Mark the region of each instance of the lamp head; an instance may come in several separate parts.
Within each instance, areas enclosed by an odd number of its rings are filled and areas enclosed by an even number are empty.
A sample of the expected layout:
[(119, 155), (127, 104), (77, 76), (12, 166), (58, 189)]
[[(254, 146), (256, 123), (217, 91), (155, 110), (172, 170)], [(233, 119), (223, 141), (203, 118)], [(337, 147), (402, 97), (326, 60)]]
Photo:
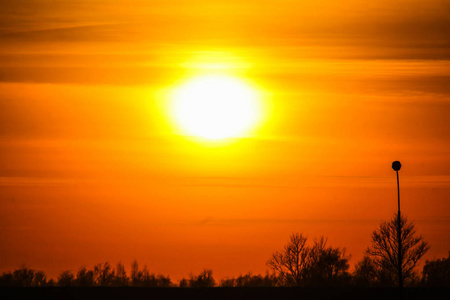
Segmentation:
[(401, 168), (401, 163), (398, 161), (394, 161), (392, 164), (392, 169), (393, 167), (394, 171), (399, 171)]

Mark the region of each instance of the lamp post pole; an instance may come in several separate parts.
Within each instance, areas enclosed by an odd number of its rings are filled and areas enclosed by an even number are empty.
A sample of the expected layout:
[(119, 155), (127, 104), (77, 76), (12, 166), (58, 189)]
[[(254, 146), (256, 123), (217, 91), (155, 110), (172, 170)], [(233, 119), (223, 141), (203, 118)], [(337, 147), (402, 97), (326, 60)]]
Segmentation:
[(399, 179), (398, 171), (401, 169), (401, 164), (399, 161), (395, 161), (392, 163), (392, 167), (396, 172), (397, 180), (398, 202), (398, 227), (397, 231), (398, 249), (398, 265), (399, 295), (400, 300), (401, 298), (401, 293), (403, 285), (402, 268), (402, 251), (401, 230), (401, 222), (400, 201)]

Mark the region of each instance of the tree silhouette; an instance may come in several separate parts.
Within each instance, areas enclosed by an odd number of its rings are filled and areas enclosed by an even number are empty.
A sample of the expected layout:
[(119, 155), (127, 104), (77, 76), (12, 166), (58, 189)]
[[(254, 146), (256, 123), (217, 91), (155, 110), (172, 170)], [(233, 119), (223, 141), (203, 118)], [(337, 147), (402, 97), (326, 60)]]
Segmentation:
[(143, 276), (142, 271), (139, 270), (139, 266), (136, 259), (132, 262), (131, 269), (131, 275), (130, 273), (131, 278), (130, 278), (132, 287), (133, 286), (137, 286), (141, 285), (142, 279)]
[(52, 287), (57, 285), (56, 284), (56, 283), (54, 279), (52, 278), (51, 278), (47, 281), (46, 286)]
[(13, 280), (16, 286), (24, 287), (28, 287), (32, 286), (35, 271), (32, 269), (25, 267), (27, 266), (22, 266), (22, 267), (18, 269), (13, 272)]
[[(125, 268), (120, 261), (113, 269), (109, 262), (99, 263), (95, 265), (93, 269), (88, 269), (84, 266), (79, 269), (76, 276), (69, 270), (61, 272), (58, 277), (56, 282), (52, 279), (47, 281), (47, 277), (43, 271), (36, 271), (27, 267), (23, 266), (12, 272), (3, 272), (0, 276), (0, 286), (11, 287), (29, 287), (34, 286), (38, 287), (45, 286), (76, 287), (91, 287), (95, 286), (104, 287), (108, 287), (112, 286), (117, 287), (133, 286), (138, 287), (170, 287), (174, 286), (169, 276), (166, 276), (158, 274), (150, 273), (146, 266), (140, 269), (136, 259), (132, 264), (131, 278), (127, 276)], [(207, 270), (197, 276), (190, 284), (194, 286), (211, 286), (211, 282), (214, 284), (211, 270)]]
[(136, 260), (134, 260), (131, 267), (131, 273), (130, 279), (126, 279), (130, 281), (131, 286), (148, 287), (169, 287), (173, 286), (173, 285), (169, 276), (159, 275), (154, 274), (149, 272), (145, 265), (141, 271), (139, 268), (139, 266)]
[(265, 276), (259, 275), (253, 275), (250, 273), (246, 273), (248, 274), (238, 276), (237, 278), (229, 278), (221, 280), (220, 286), (225, 287), (272, 287), (276, 285), (277, 279), (275, 275), (267, 273)]
[(104, 263), (99, 263), (94, 266), (94, 276), (96, 285), (101, 286), (111, 286), (115, 276), (114, 271), (108, 261)]
[(307, 238), (300, 234), (296, 233), (291, 235), (288, 244), (286, 244), (282, 251), (276, 251), (268, 261), (267, 264), (275, 273), (278, 276), (280, 285), (286, 285), (290, 286), (293, 285), (300, 286), (302, 281), (302, 276), (306, 267), (309, 249), (306, 245)]
[(115, 272), (115, 277), (114, 277), (112, 285), (115, 286), (127, 286), (129, 280), (126, 273), (124, 265), (120, 262), (116, 265)]
[(270, 268), (274, 271), (278, 278), (278, 284), (288, 286), (333, 286), (350, 281), (350, 275), (348, 272), (349, 265), (348, 261), (350, 257), (345, 255), (345, 249), (335, 248), (327, 245), (327, 241), (323, 236), (315, 241), (311, 248), (306, 245), (307, 239), (302, 234), (296, 233), (291, 235), (289, 242), (285, 246), (282, 251), (278, 251), (274, 253), (267, 263)]
[(42, 271), (36, 271), (23, 265), (18, 269), (11, 272), (4, 272), (0, 277), (0, 286), (23, 287), (29, 287), (33, 286), (37, 287), (46, 286), (47, 284), (47, 279), (45, 273)]
[(111, 286), (115, 276), (114, 271), (109, 263), (110, 262), (107, 262), (103, 263), (98, 263), (98, 264), (94, 266), (94, 271), (93, 269), (95, 281), (98, 286)]
[(42, 271), (36, 271), (34, 274), (34, 276), (32, 284), (33, 286), (42, 287), (40, 286), (45, 286), (47, 282), (45, 273)]
[(313, 246), (308, 253), (307, 266), (304, 272), (304, 279), (307, 286), (331, 286), (344, 285), (348, 282), (350, 282), (350, 274), (348, 273), (350, 256), (346, 256), (345, 249), (330, 247), (332, 246), (327, 246), (327, 239), (322, 237), (315, 241)]
[(179, 287), (189, 287), (193, 288), (206, 287), (214, 287), (215, 285), (215, 281), (212, 274), (212, 270), (205, 269), (198, 275), (193, 275), (192, 272), (189, 276), (189, 280), (184, 278), (179, 282)]
[(59, 276), (58, 275), (57, 285), (63, 287), (75, 286), (74, 285), (75, 281), (74, 280), (74, 275), (71, 271), (67, 270), (62, 272), (61, 272)]
[(189, 287), (189, 284), (187, 279), (186, 278), (182, 278), (179, 283), (179, 287), (181, 288), (185, 288)]
[(172, 286), (172, 284), (169, 276), (157, 275), (154, 274), (149, 272), (146, 266), (145, 265), (142, 271), (142, 285), (146, 287), (168, 287)]
[(189, 277), (190, 277), (188, 282), (190, 287), (214, 287), (215, 285), (215, 281), (212, 274), (213, 274), (212, 270), (210, 270), (204, 269), (200, 274), (196, 276), (192, 274), (191, 273)]
[[(389, 222), (382, 222), (379, 228), (372, 233), (372, 245), (366, 250), (366, 254), (370, 257), (379, 270), (390, 273), (390, 276), (397, 282), (399, 282), (398, 273), (399, 275), (399, 264), (401, 267), (401, 273), (404, 280), (412, 279), (414, 276), (414, 269), (420, 259), (429, 249), (428, 243), (424, 241), (422, 236), (417, 236), (413, 223), (407, 221), (407, 217), (401, 216), (399, 222), (397, 213)], [(398, 239), (399, 225), (400, 223), (400, 245)], [(401, 249), (401, 255), (400, 264), (398, 254)]]
[(392, 286), (395, 285), (395, 278), (393, 278), (393, 273), (384, 268), (381, 268), (375, 264), (372, 258), (366, 254), (365, 254), (362, 260), (357, 263), (353, 275), (353, 282), (354, 286), (369, 287)]
[(95, 273), (91, 270), (87, 270), (86, 267), (81, 267), (77, 273), (77, 276), (75, 282), (76, 286), (83, 287), (90, 287), (95, 285), (94, 274)]
[(449, 250), (448, 258), (444, 258), (430, 261), (427, 260), (423, 268), (423, 272), (422, 283), (426, 286), (433, 286), (450, 287), (450, 252)]
[(11, 272), (3, 272), (1, 276), (0, 277), (0, 286), (3, 287), (12, 287), (14, 286), (13, 275)]

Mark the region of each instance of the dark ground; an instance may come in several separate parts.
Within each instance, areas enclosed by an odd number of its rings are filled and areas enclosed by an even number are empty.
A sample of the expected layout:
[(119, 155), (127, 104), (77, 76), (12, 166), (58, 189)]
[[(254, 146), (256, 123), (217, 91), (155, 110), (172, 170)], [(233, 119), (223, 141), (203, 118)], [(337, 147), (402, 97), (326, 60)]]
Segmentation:
[[(259, 299), (281, 299), (331, 299), (335, 300), (342, 299), (381, 299), (385, 300), (394, 299), (398, 299), (398, 290), (394, 288), (329, 288), (325, 289), (313, 288), (134, 288), (130, 287), (118, 288), (106, 288), (102, 287), (86, 288), (81, 288), (41, 287), (39, 288), (0, 288), (0, 299), (78, 299), (82, 300), (97, 299), (107, 300), (112, 299), (208, 299), (220, 300)], [(413, 299), (450, 299), (450, 288), (406, 288), (403, 292), (402, 300)]]

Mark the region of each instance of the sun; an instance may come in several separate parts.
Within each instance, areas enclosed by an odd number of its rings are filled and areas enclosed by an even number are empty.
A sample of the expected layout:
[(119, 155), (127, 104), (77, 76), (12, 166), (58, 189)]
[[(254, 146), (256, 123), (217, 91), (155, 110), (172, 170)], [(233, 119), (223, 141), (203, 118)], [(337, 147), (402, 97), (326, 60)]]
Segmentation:
[(258, 91), (242, 78), (225, 75), (212, 74), (194, 77), (179, 85), (172, 93), (171, 114), (175, 122), (184, 134), (192, 136), (214, 140), (242, 137), (257, 125), (261, 117), (261, 106)]

